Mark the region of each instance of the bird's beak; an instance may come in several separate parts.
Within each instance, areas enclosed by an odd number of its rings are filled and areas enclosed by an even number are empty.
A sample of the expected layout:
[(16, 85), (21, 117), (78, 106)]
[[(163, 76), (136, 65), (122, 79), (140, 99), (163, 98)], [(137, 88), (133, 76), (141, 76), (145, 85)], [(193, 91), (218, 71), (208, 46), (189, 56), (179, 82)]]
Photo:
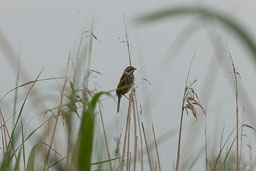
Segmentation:
[(134, 70), (137, 70), (137, 68), (134, 68)]

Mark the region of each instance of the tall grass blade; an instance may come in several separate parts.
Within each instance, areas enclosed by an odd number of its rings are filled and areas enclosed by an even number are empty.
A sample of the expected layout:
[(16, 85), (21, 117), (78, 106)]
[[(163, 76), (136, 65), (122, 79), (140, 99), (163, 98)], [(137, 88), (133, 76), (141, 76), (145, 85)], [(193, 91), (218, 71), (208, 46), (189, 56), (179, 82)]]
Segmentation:
[(36, 146), (35, 144), (31, 150), (28, 160), (27, 165), (27, 171), (33, 171), (36, 169), (34, 168), (35, 162), (35, 158), (36, 150), (39, 144), (36, 144)]
[[(19, 112), (18, 116), (16, 120), (11, 134), (9, 143), (8, 144), (6, 153), (1, 164), (1, 170), (6, 169), (4, 168), (8, 168), (10, 167), (13, 156), (17, 154), (16, 153), (14, 150), (15, 139), (18, 138), (14, 136), (16, 132), (16, 130), (18, 123), (19, 120), (23, 111), (26, 101), (32, 89), (37, 81), (43, 70), (43, 68), (38, 75), (35, 80), (32, 84), (23, 102)], [(12, 152), (13, 150), (13, 154)]]
[(22, 148), (23, 160), (24, 168), (26, 168), (26, 164), (25, 161), (26, 163), (25, 149), (25, 143), (24, 132), (23, 125), (22, 116), (21, 119), (21, 128), (22, 142)]
[(235, 137), (232, 142), (232, 143), (227, 152), (224, 158), (224, 160), (221, 167), (222, 168), (220, 169), (225, 171), (227, 159), (233, 146), (236, 139), (236, 137)]
[(215, 171), (219, 160), (222, 152), (225, 146), (233, 133), (235, 129), (233, 129), (231, 133), (229, 135), (225, 142), (221, 148), (219, 153), (216, 159), (215, 160), (213, 168), (213, 171)]
[(105, 94), (109, 94), (108, 93), (102, 92), (95, 94), (92, 99), (88, 105), (88, 106), (83, 112), (82, 117), (79, 134), (78, 145), (78, 156), (77, 160), (78, 164), (78, 170), (81, 171), (89, 171), (91, 168), (91, 160), (93, 145), (94, 127), (95, 111), (95, 107), (101, 95)]
[(18, 158), (14, 166), (14, 167), (13, 171), (19, 171), (20, 170), (19, 165), (21, 153), (21, 151), (20, 149), (18, 156)]
[(225, 15), (217, 11), (203, 7), (181, 6), (183, 7), (178, 7), (163, 9), (159, 11), (151, 13), (148, 13), (148, 14), (138, 18), (135, 21), (136, 24), (144, 23), (148, 23), (156, 21), (167, 18), (196, 15), (200, 15), (201, 17), (207, 21), (211, 21), (214, 19), (225, 27), (229, 30), (235, 33), (235, 34), (239, 39), (247, 48), (251, 53), (256, 64), (256, 45), (252, 37), (244, 27), (237, 21), (232, 18)]

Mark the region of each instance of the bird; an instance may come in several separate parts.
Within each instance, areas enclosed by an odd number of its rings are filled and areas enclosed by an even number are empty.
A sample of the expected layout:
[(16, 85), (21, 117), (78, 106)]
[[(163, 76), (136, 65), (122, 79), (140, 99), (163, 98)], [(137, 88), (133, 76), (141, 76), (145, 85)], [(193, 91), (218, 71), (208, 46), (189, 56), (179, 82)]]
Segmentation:
[(116, 89), (116, 95), (118, 96), (117, 113), (119, 112), (120, 107), (120, 103), (122, 96), (129, 92), (130, 88), (131, 90), (132, 85), (134, 82), (134, 77), (133, 73), (136, 69), (136, 68), (132, 66), (127, 66), (129, 67), (126, 67), (124, 71), (122, 76), (121, 77), (118, 85)]

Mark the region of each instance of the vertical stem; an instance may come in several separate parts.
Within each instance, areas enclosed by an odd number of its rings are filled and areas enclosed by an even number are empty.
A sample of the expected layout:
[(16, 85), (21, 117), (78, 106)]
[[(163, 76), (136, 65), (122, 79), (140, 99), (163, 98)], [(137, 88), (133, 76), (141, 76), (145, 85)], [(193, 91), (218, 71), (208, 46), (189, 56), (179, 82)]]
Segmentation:
[[(6, 138), (6, 132), (7, 134), (7, 135), (11, 144), (10, 144), (14, 152), (14, 155), (17, 162), (18, 160), (15, 149), (14, 148), (13, 138), (11, 138), (11, 136), (8, 130), (7, 125), (2, 112), (0, 108), (0, 113), (3, 123), (3, 127), (2, 127), (5, 131), (6, 129), (5, 134), (5, 140)], [(7, 146), (6, 147), (7, 152), (8, 150), (8, 146), (10, 145)], [(6, 140), (6, 146), (7, 145), (7, 141)]]
[(130, 119), (131, 115), (132, 114), (129, 114), (128, 129), (128, 136), (127, 151), (127, 171), (131, 170), (130, 169), (130, 163), (129, 165), (130, 161), (130, 128), (131, 124), (130, 123), (131, 117)]
[[(3, 134), (4, 129), (1, 129), (2, 145), (2, 150), (3, 148), (2, 152), (3, 150), (3, 156), (5, 156), (5, 145), (4, 136), (4, 132)], [(2, 123), (2, 119), (0, 117), (0, 125), (4, 125)]]
[(128, 55), (129, 59), (129, 63), (131, 67), (132, 64), (131, 63), (131, 58), (130, 47), (128, 37), (127, 29), (126, 24), (125, 15), (123, 14), (124, 23), (126, 36), (126, 41), (128, 52), (129, 57)]
[(152, 124), (152, 128), (154, 139), (156, 151), (157, 154), (158, 164), (159, 171), (161, 171), (160, 159), (158, 150), (157, 143), (156, 139), (155, 134), (153, 123)]
[(239, 133), (238, 122), (239, 122), (238, 109), (238, 93), (237, 82), (237, 78), (235, 74), (235, 80), (236, 96), (236, 149), (237, 155), (236, 157), (237, 161), (236, 170), (238, 171), (240, 170), (239, 165), (239, 135), (238, 137)]
[(140, 143), (140, 149), (141, 147), (140, 152), (140, 157), (141, 155), (140, 163), (141, 171), (143, 171), (144, 170), (143, 165), (143, 148), (142, 135), (140, 118), (138, 110), (138, 108), (136, 96), (135, 95), (136, 104), (137, 118), (137, 120), (139, 128)]
[(207, 146), (207, 133), (206, 124), (207, 126), (206, 119), (206, 114), (205, 116), (205, 166), (206, 164), (205, 168), (206, 166), (206, 171), (208, 171), (208, 159)]
[(239, 120), (238, 111), (239, 113), (238, 107), (239, 103), (238, 105), (238, 87), (237, 76), (238, 72), (236, 70), (234, 62), (232, 58), (232, 56), (229, 50), (229, 56), (231, 60), (231, 65), (232, 63), (234, 78), (235, 90), (235, 94), (236, 110), (236, 171), (239, 171), (240, 170), (239, 161), (240, 163), (239, 158), (239, 130), (238, 126)]
[(141, 122), (143, 131), (145, 143), (147, 151), (148, 160), (149, 160), (150, 171), (153, 171), (151, 160), (148, 147), (147, 142), (147, 141), (146, 137), (143, 123), (142, 124)]
[(137, 148), (137, 137), (138, 139), (137, 134), (137, 129), (136, 120), (136, 116), (135, 103), (133, 99), (133, 107), (134, 121), (134, 171), (136, 170), (136, 162)]
[(176, 171), (180, 170), (179, 169), (180, 152), (181, 138), (182, 129), (183, 121), (183, 117), (184, 109), (185, 97), (186, 91), (185, 89), (182, 105), (181, 115), (180, 124), (179, 132), (178, 143), (177, 157), (176, 164)]
[(123, 144), (124, 143), (123, 145), (122, 156), (121, 160), (120, 171), (123, 171), (124, 160), (126, 148), (126, 142), (128, 129), (129, 115), (128, 113), (126, 123), (125, 135), (124, 140)]
[(133, 87), (132, 85), (131, 92), (131, 93), (129, 101), (128, 112), (127, 116), (126, 127), (124, 141), (122, 155), (121, 163), (120, 167), (120, 171), (123, 171), (124, 160), (126, 148), (126, 141), (128, 132), (129, 122), (130, 118), (131, 110), (132, 99), (134, 95)]
[(136, 171), (136, 161), (137, 157), (136, 159), (137, 154), (136, 156), (137, 150), (137, 144), (138, 136), (136, 136), (135, 139), (135, 143), (134, 147), (135, 145), (134, 150), (134, 166), (133, 170)]
[(104, 124), (102, 113), (101, 108), (99, 103), (98, 105), (100, 113), (101, 121), (104, 135), (104, 139), (105, 139), (106, 146), (108, 157), (110, 169), (112, 171), (112, 165), (110, 159), (111, 161), (110, 151), (109, 150), (107, 138)]

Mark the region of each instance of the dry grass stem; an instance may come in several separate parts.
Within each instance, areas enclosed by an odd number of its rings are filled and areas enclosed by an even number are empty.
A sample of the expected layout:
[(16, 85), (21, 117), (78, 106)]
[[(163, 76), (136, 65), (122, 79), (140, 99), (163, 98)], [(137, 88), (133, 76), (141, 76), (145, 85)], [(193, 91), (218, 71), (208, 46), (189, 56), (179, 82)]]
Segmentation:
[(7, 127), (6, 122), (2, 113), (1, 109), (0, 108), (0, 113), (3, 123), (3, 127), (5, 131), (4, 130), (5, 134), (4, 133), (5, 136), (6, 150), (8, 150), (7, 147), (6, 134), (6, 132), (10, 142), (8, 143), (11, 143), (11, 146), (14, 152), (14, 155), (17, 162), (18, 158), (16, 154), (16, 152), (13, 145), (14, 145), (13, 142), (10, 141), (13, 141), (11, 138), (10, 134)]
[(112, 164), (110, 160), (111, 160), (111, 156), (110, 153), (107, 139), (106, 132), (105, 128), (104, 123), (102, 112), (100, 105), (99, 103), (98, 106), (100, 114), (101, 121), (104, 137), (106, 146), (108, 158), (109, 162), (108, 161), (110, 169), (112, 171)]
[[(175, 168), (177, 168), (174, 170), (178, 171), (179, 167), (180, 153), (181, 138), (182, 129), (183, 123), (183, 119), (184, 107), (182, 107), (181, 114), (180, 122), (179, 133), (178, 142), (177, 155), (176, 166)], [(185, 102), (185, 98), (183, 98), (182, 106), (184, 106)]]
[(204, 131), (205, 135), (204, 133), (205, 137), (205, 163), (206, 171), (208, 171), (208, 152), (207, 145), (208, 147), (207, 142), (207, 127), (206, 129), (207, 124), (206, 121), (207, 123), (206, 117), (205, 115), (205, 123), (204, 128), (205, 126), (205, 133)]
[(192, 59), (190, 63), (189, 67), (185, 84), (184, 92), (183, 96), (182, 103), (181, 115), (179, 128), (178, 143), (177, 155), (176, 166), (176, 171), (180, 170), (179, 169), (180, 152), (181, 140), (183, 121), (183, 119), (184, 111), (185, 109), (188, 115), (188, 111), (192, 111), (191, 112), (196, 120), (197, 120), (197, 113), (196, 106), (198, 106), (206, 116), (206, 113), (204, 109), (199, 100), (199, 98), (197, 94), (193, 88), (192, 87), (196, 82), (198, 80), (194, 80), (192, 83), (188, 84), (188, 80), (190, 72), (191, 67), (196, 53), (197, 49), (195, 49)]
[(125, 27), (126, 39), (126, 43), (128, 51), (129, 62), (130, 66), (132, 65), (131, 60), (131, 55), (130, 46), (128, 38), (128, 34), (126, 24), (125, 15), (123, 14), (124, 25)]
[(133, 171), (136, 171), (136, 167), (137, 153), (137, 148), (138, 136), (136, 136), (135, 139), (135, 143), (134, 147), (135, 145), (134, 150), (134, 166)]
[(1, 130), (1, 134), (2, 146), (3, 156), (5, 156), (5, 150), (6, 146), (4, 138), (4, 131), (3, 133), (4, 129), (2, 129), (3, 127), (2, 119), (0, 119)]
[[(59, 116), (61, 115), (62, 107), (61, 107), (63, 102), (64, 94), (66, 86), (67, 81), (67, 77), (70, 59), (70, 53), (68, 59), (68, 60), (66, 68), (65, 77), (64, 83), (62, 89), (62, 91), (60, 93), (60, 101), (58, 109), (58, 111), (55, 124), (54, 127), (52, 135), (50, 142), (49, 148), (47, 152), (45, 161), (44, 165), (44, 169), (42, 170), (46, 170), (46, 168), (48, 163), (48, 159), (50, 152), (55, 136), (55, 134), (58, 122)], [(67, 161), (69, 161), (68, 158), (67, 156)]]
[(141, 147), (140, 152), (140, 163), (141, 171), (144, 171), (143, 162), (143, 142), (142, 135), (141, 126), (140, 122), (141, 124), (140, 120), (140, 116), (138, 110), (138, 105), (136, 96), (135, 94), (135, 99), (136, 103), (135, 103), (136, 105), (137, 121), (139, 129), (140, 143), (140, 149)]
[(155, 135), (155, 133), (153, 123), (152, 124), (152, 128), (154, 139), (155, 147), (157, 155), (158, 165), (159, 171), (161, 171), (161, 167), (159, 154), (158, 150), (157, 141)]
[(120, 170), (123, 171), (124, 161), (126, 148), (126, 144), (128, 131), (130, 117), (131, 111), (132, 99), (131, 99), (133, 96), (133, 85), (131, 89), (132, 90), (131, 93), (129, 101), (128, 112), (127, 116), (126, 125), (124, 140), (123, 144), (122, 157), (121, 161)]
[[(135, 102), (133, 98), (133, 110), (134, 118), (133, 116), (134, 120), (134, 169), (133, 170), (135, 171), (136, 169), (136, 164), (137, 150), (137, 137), (138, 139), (137, 132), (136, 115)], [(135, 92), (134, 93), (135, 95)]]
[(127, 171), (131, 170), (130, 169), (130, 163), (129, 165), (130, 161), (130, 131), (131, 127), (130, 129), (131, 123), (131, 109), (130, 112), (128, 115), (129, 115), (128, 128), (128, 135), (127, 150)]
[(234, 62), (232, 58), (232, 56), (230, 52), (231, 51), (229, 51), (228, 50), (229, 56), (231, 60), (233, 71), (235, 90), (235, 99), (236, 109), (235, 107), (236, 111), (236, 171), (239, 171), (240, 170), (239, 161), (240, 161), (239, 158), (239, 124), (238, 126), (239, 122), (239, 112), (238, 95), (238, 86), (237, 75), (240, 76), (238, 72), (236, 70)]
[(142, 125), (142, 127), (144, 138), (147, 151), (148, 161), (149, 161), (150, 171), (153, 171), (153, 169), (150, 155), (147, 141), (145, 132), (143, 123), (141, 123)]

